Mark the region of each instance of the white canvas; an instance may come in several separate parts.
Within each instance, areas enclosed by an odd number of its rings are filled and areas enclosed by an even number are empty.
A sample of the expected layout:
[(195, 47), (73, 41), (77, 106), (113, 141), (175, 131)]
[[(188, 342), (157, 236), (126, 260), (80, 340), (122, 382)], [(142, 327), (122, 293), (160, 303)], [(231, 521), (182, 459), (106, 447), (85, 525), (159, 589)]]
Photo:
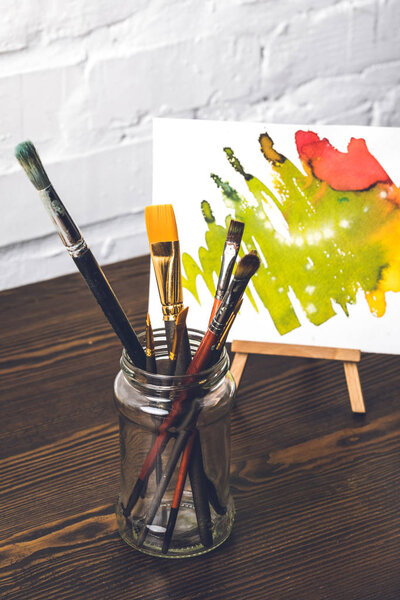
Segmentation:
[[(232, 148), (246, 171), (262, 181), (275, 195), (278, 207), (282, 208), (274, 179), (276, 175), (260, 149), (258, 138), (265, 131), (272, 138), (275, 150), (283, 155), (305, 174), (304, 165), (300, 160), (295, 141), (295, 132), (299, 130), (315, 132), (321, 138), (327, 138), (332, 146), (344, 154), (351, 138), (364, 139), (369, 151), (392, 180), (390, 191), (396, 196), (389, 206), (394, 212), (390, 227), (390, 240), (385, 238), (380, 227), (379, 247), (390, 254), (391, 273), (397, 273), (395, 240), (394, 232), (400, 217), (400, 208), (397, 203), (400, 180), (400, 129), (347, 126), (295, 125), (201, 121), (177, 119), (157, 119), (154, 123), (153, 204), (172, 203), (176, 214), (182, 254), (187, 253), (197, 260), (200, 246), (205, 246), (205, 234), (207, 227), (200, 208), (201, 202), (206, 199), (210, 204), (217, 223), (224, 226), (226, 215), (233, 214), (221, 200), (221, 191), (209, 175), (214, 173), (227, 182), (251, 204), (254, 200), (242, 175), (232, 168), (223, 149), (227, 147)], [(288, 282), (288, 296), (299, 323), (297, 327), (283, 334), (279, 332), (268, 311), (251, 285), (258, 312), (254, 308), (247, 297), (230, 335), (232, 339), (353, 348), (371, 352), (400, 353), (400, 292), (390, 291), (385, 292), (386, 308), (383, 316), (377, 317), (372, 314), (362, 288), (357, 292), (355, 304), (347, 305), (348, 316), (333, 302), (335, 315), (318, 325), (312, 323)], [(197, 276), (197, 288), (200, 304), (188, 290), (184, 288), (184, 302), (189, 308), (188, 322), (190, 327), (204, 330), (207, 325), (213, 299), (203, 280)], [(270, 215), (277, 234), (288, 238), (288, 245), (318, 243), (308, 233), (300, 240), (280, 222), (278, 209), (278, 220)], [(152, 276), (150, 299), (150, 311), (154, 325), (161, 324), (161, 310), (157, 290)], [(307, 310), (312, 310), (312, 286), (307, 286), (311, 294)], [(287, 258), (282, 250), (282, 266)], [(347, 227), (345, 218), (338, 221)], [(325, 226), (325, 235), (332, 235)], [(338, 203), (334, 210), (342, 210)], [(322, 268), (319, 277), (325, 277)], [(400, 225), (398, 244), (400, 249)]]

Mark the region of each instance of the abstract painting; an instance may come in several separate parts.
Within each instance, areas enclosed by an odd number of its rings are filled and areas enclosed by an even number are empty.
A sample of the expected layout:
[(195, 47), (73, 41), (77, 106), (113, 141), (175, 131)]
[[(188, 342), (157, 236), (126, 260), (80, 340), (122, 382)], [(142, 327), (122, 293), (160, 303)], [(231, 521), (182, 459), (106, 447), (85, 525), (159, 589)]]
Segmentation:
[(400, 352), (397, 334), (400, 330), (400, 130), (341, 126), (300, 126), (167, 120), (157, 120), (155, 127), (154, 202), (172, 202), (177, 216), (181, 242), (185, 298), (200, 327), (206, 323), (215, 290), (227, 228), (231, 217), (245, 222), (241, 254), (257, 249), (262, 263), (249, 288), (234, 338), (357, 348), (369, 351)]

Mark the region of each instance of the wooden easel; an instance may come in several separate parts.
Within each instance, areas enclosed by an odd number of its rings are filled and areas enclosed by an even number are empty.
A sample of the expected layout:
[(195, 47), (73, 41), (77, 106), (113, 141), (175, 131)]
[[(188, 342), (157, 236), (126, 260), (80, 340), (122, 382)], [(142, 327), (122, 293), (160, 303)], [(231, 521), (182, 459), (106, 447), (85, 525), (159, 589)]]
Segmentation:
[(360, 360), (361, 355), (360, 350), (285, 344), (258, 342), (237, 340), (232, 342), (231, 348), (234, 355), (231, 367), (232, 374), (238, 387), (249, 354), (276, 355), (294, 357), (303, 357), (317, 359), (338, 360), (343, 362), (345, 374), (350, 400), (351, 408), (354, 413), (366, 413), (365, 406), (359, 376), (357, 364)]

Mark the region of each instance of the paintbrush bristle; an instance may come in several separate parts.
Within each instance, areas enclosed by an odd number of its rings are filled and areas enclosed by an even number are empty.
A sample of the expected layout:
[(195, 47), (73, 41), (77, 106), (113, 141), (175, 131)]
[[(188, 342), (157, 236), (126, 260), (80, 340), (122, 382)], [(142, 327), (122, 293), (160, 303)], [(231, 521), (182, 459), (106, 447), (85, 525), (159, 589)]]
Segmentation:
[(244, 224), (243, 222), (232, 219), (230, 222), (227, 234), (226, 241), (232, 243), (240, 244), (243, 233), (244, 228)]
[(15, 150), (15, 155), (28, 176), (30, 180), (37, 190), (42, 190), (51, 185), (48, 177), (33, 143), (29, 141), (19, 143)]
[(255, 251), (251, 251), (251, 252), (243, 257), (239, 262), (236, 269), (234, 276), (235, 279), (245, 280), (249, 280), (254, 274), (260, 266), (260, 259)]
[(157, 205), (147, 206), (145, 209), (145, 217), (148, 239), (150, 244), (161, 242), (175, 241), (179, 241), (174, 211), (171, 204), (165, 204), (163, 205)]

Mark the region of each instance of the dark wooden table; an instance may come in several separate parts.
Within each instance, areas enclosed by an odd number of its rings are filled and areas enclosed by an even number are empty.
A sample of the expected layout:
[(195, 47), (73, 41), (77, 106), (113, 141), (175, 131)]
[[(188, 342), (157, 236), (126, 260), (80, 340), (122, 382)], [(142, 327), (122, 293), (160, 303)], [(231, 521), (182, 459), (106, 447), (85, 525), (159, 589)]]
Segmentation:
[[(238, 513), (232, 536), (221, 548), (203, 557), (179, 561), (158, 560), (133, 551), (119, 539), (112, 507), (118, 490), (119, 466), (118, 433), (112, 399), (113, 379), (119, 367), (120, 347), (78, 274), (0, 293), (1, 326), (0, 537), (0, 597), (4, 600), (68, 599), (163, 600), (235, 599), (336, 600), (398, 600), (400, 596), (400, 402), (400, 357), (369, 354), (362, 357), (360, 372), (368, 413), (364, 418), (350, 414), (342, 366), (334, 362), (268, 357), (250, 357), (242, 381), (232, 419), (232, 488)], [(136, 329), (143, 329), (148, 287), (148, 257), (144, 257), (105, 268)]]

